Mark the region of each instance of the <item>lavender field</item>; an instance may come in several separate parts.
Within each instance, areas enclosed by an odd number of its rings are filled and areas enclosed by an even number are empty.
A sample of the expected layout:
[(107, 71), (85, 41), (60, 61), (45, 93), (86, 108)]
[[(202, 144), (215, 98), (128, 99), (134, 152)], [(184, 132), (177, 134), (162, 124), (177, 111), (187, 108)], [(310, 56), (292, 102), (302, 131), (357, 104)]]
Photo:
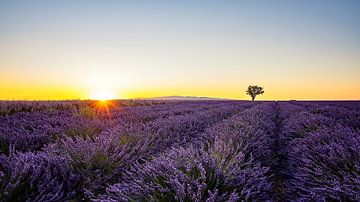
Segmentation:
[(0, 102), (0, 201), (209, 201), (360, 201), (360, 102), (299, 102), (196, 101), (124, 100), (104, 103), (92, 101), (34, 102)]

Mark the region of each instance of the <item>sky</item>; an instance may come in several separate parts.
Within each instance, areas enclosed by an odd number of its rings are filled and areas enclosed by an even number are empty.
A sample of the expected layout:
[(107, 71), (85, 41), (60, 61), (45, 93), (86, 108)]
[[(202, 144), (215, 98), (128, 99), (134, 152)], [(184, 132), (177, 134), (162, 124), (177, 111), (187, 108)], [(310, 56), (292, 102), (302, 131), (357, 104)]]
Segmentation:
[(34, 1), (0, 0), (0, 99), (27, 99), (31, 100), (44, 99), (86, 99), (99, 97), (120, 98), (134, 98), (178, 95), (215, 97), (241, 99), (249, 99), (245, 92), (249, 84), (264, 86), (265, 93), (257, 99), (266, 100), (310, 99), (360, 100), (360, 1), (354, 0), (303, 0), (299, 1), (271, 0), (246, 1), (230, 0), (219, 1), (213, 0), (162, 0), (130, 0), (126, 1), (116, 0), (90, 0)]

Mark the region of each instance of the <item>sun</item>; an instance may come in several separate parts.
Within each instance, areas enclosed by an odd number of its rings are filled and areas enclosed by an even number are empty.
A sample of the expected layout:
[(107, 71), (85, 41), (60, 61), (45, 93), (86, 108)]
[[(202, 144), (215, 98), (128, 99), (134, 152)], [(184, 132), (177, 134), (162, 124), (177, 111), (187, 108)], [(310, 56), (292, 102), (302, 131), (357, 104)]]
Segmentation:
[(112, 100), (117, 98), (116, 93), (115, 93), (112, 91), (104, 89), (100, 90), (97, 90), (91, 93), (90, 95), (90, 99), (95, 100), (103, 101)]
[(117, 108), (115, 99), (117, 99), (116, 93), (113, 93), (116, 91), (104, 90), (97, 90), (90, 94), (90, 99), (93, 100), (93, 101), (90, 106), (94, 109), (95, 109), (97, 115), (101, 117), (105, 117), (103, 116), (110, 118), (112, 117), (111, 111), (113, 110), (111, 109)]

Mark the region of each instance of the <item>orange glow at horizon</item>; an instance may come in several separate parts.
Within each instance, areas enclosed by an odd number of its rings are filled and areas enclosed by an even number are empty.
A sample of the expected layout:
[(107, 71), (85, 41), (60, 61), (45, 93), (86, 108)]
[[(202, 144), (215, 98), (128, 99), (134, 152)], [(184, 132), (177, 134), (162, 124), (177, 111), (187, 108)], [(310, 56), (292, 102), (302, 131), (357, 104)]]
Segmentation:
[[(143, 86), (138, 86), (137, 88), (121, 89), (121, 97), (116, 90), (88, 90), (84, 88), (80, 88), (68, 86), (50, 86), (28, 85), (22, 85), (2, 86), (2, 82), (0, 82), (0, 100), (78, 100), (89, 100), (87, 99), (105, 101), (115, 99), (149, 98), (153, 97), (170, 96), (199, 96), (248, 100), (249, 98), (245, 93), (246, 87), (251, 84), (243, 83), (231, 86), (223, 83), (218, 85), (198, 86), (183, 85), (182, 87), (160, 86), (149, 87)], [(256, 100), (288, 100), (292, 99), (303, 100), (331, 100), (360, 100), (360, 86), (347, 84), (321, 84), (309, 83), (306, 85), (285, 85), (280, 83), (270, 82), (253, 83), (264, 87), (265, 91), (264, 95), (258, 96)]]
[(111, 109), (116, 108), (117, 108), (116, 103), (110, 100), (99, 100), (97, 101), (96, 101), (92, 104), (91, 105), (92, 108), (95, 109), (96, 113), (99, 114), (104, 114), (107, 116), (105, 117), (112, 118)]

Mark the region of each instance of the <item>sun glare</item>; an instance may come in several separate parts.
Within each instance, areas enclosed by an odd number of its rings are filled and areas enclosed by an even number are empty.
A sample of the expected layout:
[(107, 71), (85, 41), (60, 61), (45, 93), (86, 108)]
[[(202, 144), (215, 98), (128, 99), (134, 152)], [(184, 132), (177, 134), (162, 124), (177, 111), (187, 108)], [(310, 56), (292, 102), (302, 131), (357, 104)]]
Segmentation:
[(118, 98), (116, 91), (112, 91), (108, 89), (102, 88), (103, 89), (96, 90), (91, 93), (89, 97), (90, 97), (90, 99), (96, 101), (91, 104), (91, 107), (93, 107), (98, 115), (104, 115), (109, 118), (113, 117), (112, 116), (111, 113), (111, 109), (117, 108), (116, 105), (116, 101), (113, 101)]
[(102, 101), (105, 101), (109, 100), (116, 99), (116, 97), (117, 97), (115, 93), (108, 90), (97, 90), (99, 91), (95, 91), (90, 95), (90, 99)]

